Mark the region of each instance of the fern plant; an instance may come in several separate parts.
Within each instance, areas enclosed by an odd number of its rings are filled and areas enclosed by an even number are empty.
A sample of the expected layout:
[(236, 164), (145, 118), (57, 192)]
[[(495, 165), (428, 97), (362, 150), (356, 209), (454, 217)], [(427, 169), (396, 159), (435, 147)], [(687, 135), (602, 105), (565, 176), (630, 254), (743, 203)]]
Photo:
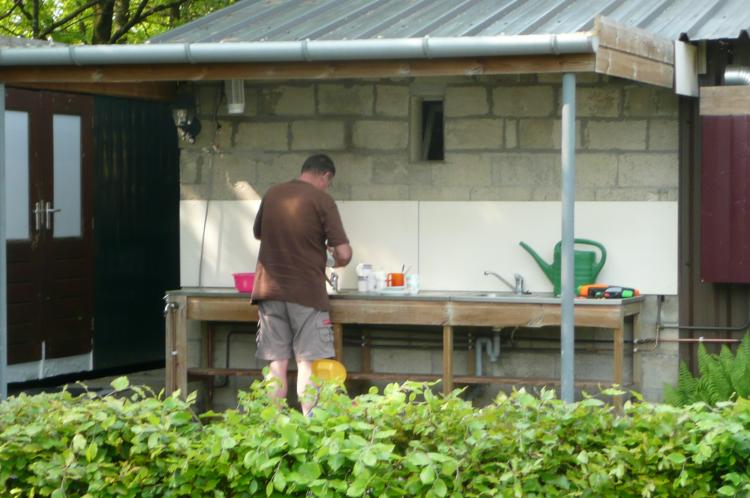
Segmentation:
[(718, 402), (733, 399), (739, 397), (746, 398), (750, 397), (750, 334), (746, 334), (739, 346), (735, 356), (727, 346), (723, 345), (718, 355), (711, 354), (706, 351), (704, 344), (699, 344), (697, 357), (698, 363), (699, 377), (694, 377), (685, 363), (680, 363), (677, 386), (665, 385), (664, 392), (664, 399), (666, 403), (676, 406), (684, 406), (697, 402), (704, 402), (712, 405)]

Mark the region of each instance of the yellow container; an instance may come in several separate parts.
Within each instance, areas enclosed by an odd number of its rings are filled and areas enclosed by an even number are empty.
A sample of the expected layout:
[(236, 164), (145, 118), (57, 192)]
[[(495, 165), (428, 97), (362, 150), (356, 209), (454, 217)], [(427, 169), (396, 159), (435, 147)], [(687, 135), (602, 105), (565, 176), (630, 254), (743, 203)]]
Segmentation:
[(343, 364), (334, 359), (319, 359), (312, 362), (312, 371), (313, 375), (323, 380), (332, 381), (342, 383), (346, 380), (347, 374), (346, 370)]

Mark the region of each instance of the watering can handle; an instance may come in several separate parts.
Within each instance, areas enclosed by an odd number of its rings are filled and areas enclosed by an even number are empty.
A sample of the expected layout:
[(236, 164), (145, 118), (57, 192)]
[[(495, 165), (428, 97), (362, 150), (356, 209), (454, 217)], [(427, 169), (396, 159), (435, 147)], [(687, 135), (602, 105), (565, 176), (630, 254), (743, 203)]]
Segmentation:
[[(588, 239), (578, 238), (574, 238), (574, 244), (592, 245), (598, 248), (601, 252), (599, 262), (595, 264), (595, 271), (598, 273), (606, 262), (606, 257), (607, 255), (605, 247), (599, 242)], [(558, 241), (554, 249), (558, 251), (563, 241)]]
[(595, 272), (598, 273), (606, 262), (607, 253), (605, 247), (599, 242), (588, 239), (582, 239), (576, 238), (574, 240), (575, 244), (582, 244), (595, 246), (599, 249), (601, 253), (599, 261), (595, 265)]

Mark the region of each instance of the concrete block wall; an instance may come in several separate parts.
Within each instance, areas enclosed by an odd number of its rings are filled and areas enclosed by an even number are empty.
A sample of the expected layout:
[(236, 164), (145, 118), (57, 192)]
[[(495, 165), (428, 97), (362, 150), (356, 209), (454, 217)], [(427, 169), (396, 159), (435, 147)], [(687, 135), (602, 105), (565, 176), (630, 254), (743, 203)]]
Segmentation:
[[(332, 155), (338, 170), (331, 192), (336, 200), (540, 201), (560, 199), (561, 76), (557, 75), (523, 75), (519, 76), (311, 82), (246, 83), (246, 107), (243, 115), (228, 115), (218, 82), (195, 85), (195, 93), (203, 129), (194, 144), (181, 143), (181, 194), (183, 199), (240, 200), (260, 198), (269, 186), (295, 177), (306, 156), (319, 150)], [(678, 196), (678, 141), (677, 98), (673, 92), (620, 79), (588, 74), (578, 76), (577, 105), (577, 199), (592, 201), (676, 201)], [(444, 100), (445, 160), (430, 162), (410, 160), (413, 99), (438, 97)], [(643, 353), (643, 384), (641, 388), (647, 399), (660, 400), (662, 383), (677, 379), (677, 350), (663, 345), (656, 351)], [(535, 360), (523, 360), (530, 353), (525, 349), (516, 360), (508, 350), (505, 364), (490, 365), (493, 374), (520, 376), (533, 366), (538, 376), (554, 377), (559, 374), (559, 352), (538, 352)], [(405, 371), (414, 361), (406, 351), (399, 356), (391, 350), (376, 352), (374, 365)], [(586, 371), (611, 375), (610, 353), (595, 353), (594, 362), (581, 356), (580, 378), (590, 378)], [(642, 336), (652, 336), (656, 319), (652, 310), (642, 319)], [(433, 354), (418, 362), (439, 373), (441, 358)], [(677, 296), (667, 296), (667, 315), (677, 316)], [(249, 356), (236, 366), (254, 366), (254, 358)], [(646, 309), (655, 310), (656, 296), (647, 299)]]
[[(334, 158), (339, 170), (331, 193), (339, 200), (558, 200), (560, 196), (560, 77), (555, 75), (530, 75), (507, 77), (356, 81), (316, 83), (246, 84), (246, 111), (240, 116), (229, 116), (220, 98), (220, 84), (208, 83), (195, 87), (203, 129), (194, 145), (185, 145), (182, 152), (182, 199), (256, 199), (271, 185), (296, 176), (301, 162), (312, 152), (325, 151)], [(676, 200), (678, 188), (677, 159), (677, 98), (673, 92), (614, 78), (585, 75), (580, 76), (577, 95), (577, 200), (640, 201)], [(436, 97), (444, 99), (445, 127), (445, 161), (410, 162), (410, 147), (415, 138), (410, 135), (411, 98)]]

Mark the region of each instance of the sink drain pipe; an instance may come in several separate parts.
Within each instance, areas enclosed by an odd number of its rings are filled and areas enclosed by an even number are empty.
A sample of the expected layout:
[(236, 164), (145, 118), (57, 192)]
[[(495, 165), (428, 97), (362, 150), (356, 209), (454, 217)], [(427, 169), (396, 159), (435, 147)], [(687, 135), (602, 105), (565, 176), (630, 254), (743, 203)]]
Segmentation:
[(479, 377), (483, 375), (482, 354), (482, 346), (484, 345), (491, 362), (496, 363), (500, 354), (500, 335), (499, 331), (497, 331), (492, 339), (483, 336), (475, 340), (475, 375)]

